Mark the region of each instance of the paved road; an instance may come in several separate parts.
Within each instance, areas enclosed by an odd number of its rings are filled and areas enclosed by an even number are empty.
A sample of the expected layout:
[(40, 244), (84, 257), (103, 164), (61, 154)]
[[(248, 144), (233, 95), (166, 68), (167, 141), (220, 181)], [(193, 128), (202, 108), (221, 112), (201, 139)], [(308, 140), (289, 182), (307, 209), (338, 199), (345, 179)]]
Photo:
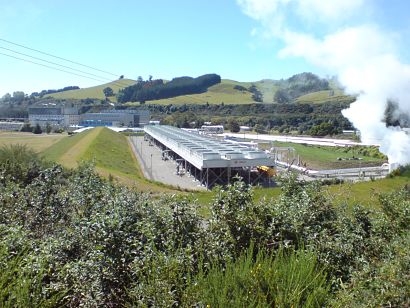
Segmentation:
[(257, 134), (243, 133), (224, 133), (223, 136), (236, 138), (241, 139), (249, 139), (255, 141), (276, 141), (297, 143), (310, 144), (314, 145), (335, 146), (342, 146), (340, 147), (357, 145), (364, 146), (374, 145), (379, 146), (380, 140), (369, 143), (354, 142), (354, 141), (347, 139), (338, 139), (311, 137), (288, 136), (278, 135)]
[(185, 189), (196, 190), (204, 190), (207, 188), (200, 186), (198, 181), (188, 174), (178, 175), (176, 173), (177, 165), (175, 161), (171, 160), (163, 161), (161, 149), (155, 146), (149, 145), (149, 141), (145, 141), (143, 136), (131, 136), (130, 139), (133, 151), (140, 164), (142, 170), (145, 177), (149, 179)]

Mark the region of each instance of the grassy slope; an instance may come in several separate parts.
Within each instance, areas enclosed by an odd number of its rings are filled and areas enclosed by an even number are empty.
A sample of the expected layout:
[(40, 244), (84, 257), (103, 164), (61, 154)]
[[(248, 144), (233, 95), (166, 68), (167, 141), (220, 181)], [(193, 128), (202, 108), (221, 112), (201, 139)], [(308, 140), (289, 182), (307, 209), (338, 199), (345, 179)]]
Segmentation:
[(147, 103), (152, 104), (187, 104), (191, 103), (206, 104), (207, 102), (210, 104), (219, 104), (223, 102), (225, 104), (252, 103), (253, 101), (249, 92), (242, 92), (234, 89), (234, 85), (240, 85), (248, 88), (252, 83), (247, 83), (232, 81), (234, 80), (223, 79), (220, 84), (215, 85), (209, 88), (207, 92), (199, 94), (187, 95), (180, 96), (172, 98), (152, 101), (148, 101)]
[(304, 103), (322, 103), (327, 101), (330, 102), (340, 102), (340, 101), (344, 102), (349, 97), (345, 95), (344, 95), (342, 91), (340, 90), (335, 90), (333, 95), (331, 96), (329, 95), (329, 91), (325, 90), (327, 91), (320, 91), (303, 95), (297, 98), (295, 102)]
[[(168, 99), (149, 101), (146, 103), (155, 104), (186, 104), (191, 103), (206, 104), (207, 102), (211, 104), (219, 104), (223, 102), (225, 104), (252, 103), (251, 93), (246, 91), (242, 92), (234, 89), (235, 84), (248, 88), (253, 84), (262, 92), (264, 101), (269, 103), (273, 101), (273, 95), (277, 88), (274, 81), (268, 79), (255, 82), (240, 82), (227, 79), (223, 79), (220, 84), (215, 85), (209, 88), (207, 92), (199, 94), (189, 95), (185, 95)], [(116, 94), (121, 87), (118, 83), (127, 86), (136, 82), (127, 78), (98, 86), (76, 90), (72, 90), (48, 95), (48, 97), (52, 97), (56, 99), (84, 99), (89, 98), (104, 99), (103, 89), (106, 87), (111, 87)], [(115, 97), (110, 97), (111, 102), (116, 102)], [(139, 105), (139, 103), (133, 103), (130, 105)]]
[(137, 162), (126, 137), (120, 134), (106, 128), (98, 127), (75, 135), (62, 140), (42, 152), (43, 156), (48, 160), (57, 162), (68, 168), (73, 168), (83, 161), (93, 161), (98, 172), (105, 177), (112, 176), (119, 182), (126, 185), (133, 186), (140, 190), (158, 192), (167, 192), (172, 190), (169, 188), (151, 183), (143, 178)]
[(127, 138), (123, 135), (115, 132), (106, 128), (97, 128), (92, 130), (98, 130), (98, 134), (97, 138), (94, 138), (82, 156), (83, 160), (93, 160), (97, 167), (112, 172), (118, 172), (122, 174), (130, 175), (132, 177), (136, 176), (141, 177), (141, 172), (137, 165), (128, 143)]
[(374, 181), (360, 182), (359, 183), (330, 186), (327, 189), (328, 193), (334, 198), (336, 203), (349, 205), (350, 206), (358, 204), (368, 207), (368, 208), (379, 209), (380, 205), (378, 201), (378, 196), (379, 194), (393, 191), (410, 184), (410, 175), (403, 175)]
[[(135, 83), (135, 81), (130, 79), (122, 79), (120, 80), (116, 80), (112, 82), (93, 87), (67, 91), (51, 94), (45, 97), (52, 97), (56, 99), (83, 99), (90, 98), (101, 99), (101, 100), (105, 99), (104, 92), (103, 94), (103, 89), (107, 87), (111, 87), (115, 95), (119, 89), (129, 86)], [(116, 97), (114, 96), (109, 98), (111, 101), (116, 102)]]
[[(222, 79), (220, 84), (215, 85), (209, 88), (207, 92), (199, 94), (185, 95), (172, 98), (152, 101), (146, 101), (150, 104), (190, 104), (194, 103), (203, 104), (209, 103), (210, 104), (231, 104), (252, 103), (251, 93), (246, 91), (242, 92), (234, 89), (235, 84), (248, 88), (253, 84), (263, 93), (263, 103), (272, 103), (274, 94), (278, 88), (276, 81), (268, 79), (252, 82), (242, 82), (226, 79)], [(103, 92), (104, 87), (111, 87), (116, 95), (120, 88), (126, 87), (135, 83), (135, 81), (130, 79), (123, 79), (93, 87), (76, 90), (72, 90), (48, 95), (48, 97), (52, 97), (56, 99), (87, 99), (85, 98), (105, 99)], [(336, 102), (341, 101), (345, 101), (346, 97), (341, 90), (335, 86), (334, 95), (329, 96), (329, 91), (321, 91), (301, 96), (295, 101), (303, 103), (319, 103), (327, 101)], [(114, 96), (109, 99), (115, 103), (117, 98)], [(139, 103), (129, 103), (129, 105), (139, 105)]]
[[(95, 132), (88, 130), (63, 139), (43, 151), (42, 154), (47, 160), (58, 162), (67, 167), (72, 168), (76, 166), (81, 154), (85, 149), (87, 145), (87, 140), (93, 139)], [(77, 149), (78, 152), (76, 152), (72, 149)], [(78, 146), (78, 144), (82, 144), (82, 147)]]

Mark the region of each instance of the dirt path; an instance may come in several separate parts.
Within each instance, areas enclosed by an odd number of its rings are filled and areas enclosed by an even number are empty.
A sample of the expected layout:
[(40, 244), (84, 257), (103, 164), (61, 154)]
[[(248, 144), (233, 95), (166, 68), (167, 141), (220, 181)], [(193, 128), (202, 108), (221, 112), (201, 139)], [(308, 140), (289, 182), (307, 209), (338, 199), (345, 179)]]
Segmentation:
[(78, 166), (79, 159), (84, 153), (87, 149), (92, 141), (99, 135), (102, 129), (101, 127), (97, 127), (99, 128), (95, 128), (90, 131), (78, 142), (60, 157), (59, 161), (65, 166), (69, 168), (74, 168)]

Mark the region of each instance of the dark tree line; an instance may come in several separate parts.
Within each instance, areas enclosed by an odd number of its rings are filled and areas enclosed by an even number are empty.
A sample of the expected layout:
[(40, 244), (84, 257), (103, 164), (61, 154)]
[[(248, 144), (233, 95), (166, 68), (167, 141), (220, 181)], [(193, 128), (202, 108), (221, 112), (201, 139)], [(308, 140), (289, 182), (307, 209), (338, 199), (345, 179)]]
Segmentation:
[(117, 96), (117, 101), (120, 103), (131, 101), (132, 102), (143, 102), (150, 100), (155, 100), (174, 97), (182, 95), (203, 93), (211, 86), (221, 82), (221, 77), (216, 74), (206, 74), (196, 78), (188, 77), (177, 77), (166, 83), (161, 79), (144, 81), (139, 79), (137, 83), (133, 85), (120, 90)]
[(46, 95), (62, 92), (72, 90), (77, 90), (81, 88), (77, 86), (69, 86), (59, 89), (55, 89), (43, 90), (40, 92), (34, 92), (30, 95), (33, 97), (40, 97), (40, 98)]
[(351, 101), (347, 101), (342, 103), (306, 104), (293, 103), (285, 104), (265, 104), (221, 105), (206, 104), (202, 105), (195, 104), (173, 105), (149, 105), (148, 107), (153, 118), (161, 120), (161, 123), (182, 127), (199, 127), (205, 122), (211, 121), (214, 124), (224, 125), (226, 129), (231, 129), (231, 123), (247, 126), (254, 128), (257, 126), (260, 130), (267, 132), (272, 129), (282, 132), (293, 131), (298, 131), (302, 134), (324, 135), (340, 133), (343, 130), (351, 130), (353, 127), (349, 120), (342, 115), (341, 110), (349, 107)]

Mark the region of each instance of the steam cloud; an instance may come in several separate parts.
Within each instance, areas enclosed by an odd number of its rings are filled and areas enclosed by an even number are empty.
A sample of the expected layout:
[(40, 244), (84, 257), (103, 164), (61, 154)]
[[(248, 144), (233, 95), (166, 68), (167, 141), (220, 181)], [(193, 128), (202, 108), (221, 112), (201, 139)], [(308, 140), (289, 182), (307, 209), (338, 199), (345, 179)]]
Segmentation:
[[(362, 142), (380, 144), (380, 150), (389, 157), (389, 162), (395, 164), (410, 164), (410, 135), (401, 129), (400, 125), (390, 126), (385, 122), (385, 114), (388, 101), (394, 102), (395, 109), (392, 113), (393, 120), (410, 119), (410, 65), (401, 62), (398, 56), (397, 41), (400, 37), (395, 33), (385, 32), (371, 20), (371, 13), (367, 17), (364, 12), (372, 12), (372, 0), (335, 0), (331, 1), (311, 0), (236, 0), (244, 13), (259, 22), (261, 27), (252, 31), (266, 38), (276, 39), (282, 45), (278, 53), (279, 57), (301, 57), (331, 74), (337, 74), (339, 81), (347, 93), (358, 97), (343, 113), (361, 133)], [(360, 24), (346, 25), (355, 21), (356, 14), (360, 14), (361, 20), (369, 20)], [(294, 29), (301, 27), (310, 31), (302, 32)], [(409, 126), (409, 122), (400, 124)], [(316, 38), (312, 33), (316, 33)]]

